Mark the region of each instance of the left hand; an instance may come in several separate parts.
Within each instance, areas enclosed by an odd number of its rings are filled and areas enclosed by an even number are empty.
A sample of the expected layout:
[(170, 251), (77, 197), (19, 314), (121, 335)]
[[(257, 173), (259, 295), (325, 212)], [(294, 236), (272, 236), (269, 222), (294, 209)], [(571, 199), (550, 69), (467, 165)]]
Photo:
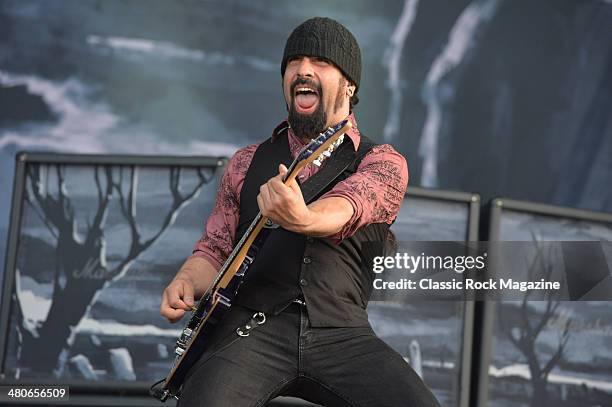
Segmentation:
[(272, 178), (260, 187), (260, 192), (257, 198), (258, 205), (262, 215), (268, 217), (275, 223), (288, 230), (300, 233), (310, 224), (311, 212), (305, 203), (300, 187), (294, 179), (286, 185), (283, 182), (283, 177), (288, 171), (284, 164), (279, 164), (279, 174)]

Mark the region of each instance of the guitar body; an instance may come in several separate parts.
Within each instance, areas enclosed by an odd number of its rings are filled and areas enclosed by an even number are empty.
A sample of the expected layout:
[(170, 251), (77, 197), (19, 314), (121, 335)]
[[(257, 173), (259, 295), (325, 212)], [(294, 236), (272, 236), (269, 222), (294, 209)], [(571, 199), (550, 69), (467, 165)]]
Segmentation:
[(166, 379), (162, 389), (165, 394), (163, 401), (169, 396), (178, 394), (181, 386), (188, 372), (199, 359), (202, 354), (207, 350), (209, 344), (207, 340), (210, 336), (210, 333), (215, 329), (217, 322), (221, 321), (229, 310), (231, 306), (218, 301), (210, 303), (210, 309), (205, 320), (206, 323), (202, 323), (197, 333), (191, 341), (188, 350), (183, 353), (180, 363), (176, 364), (172, 372)]
[[(222, 320), (228, 312), (237, 293), (245, 273), (253, 260), (256, 246), (251, 246), (248, 257), (244, 255), (240, 267), (235, 267), (230, 263), (223, 277), (220, 281), (227, 281), (224, 288), (220, 286), (210, 294), (203, 297), (181, 336), (177, 341), (177, 346), (175, 350), (176, 357), (170, 373), (166, 378), (161, 389), (151, 389), (151, 394), (164, 402), (168, 397), (178, 395), (181, 386), (188, 372), (208, 348), (209, 344), (210, 333), (214, 330), (218, 322)], [(233, 263), (237, 262), (236, 258)]]
[[(188, 372), (208, 348), (210, 334), (215, 328), (217, 323), (222, 320), (229, 310), (248, 269), (253, 262), (259, 249), (264, 243), (269, 231), (276, 226), (259, 212), (220, 270), (218, 275), (209, 289), (200, 300), (190, 319), (176, 343), (174, 362), (169, 374), (163, 379), (151, 386), (150, 392), (152, 396), (162, 401), (166, 400), (170, 397), (178, 397), (183, 382)], [(332, 128), (331, 127), (308, 144), (290, 166), (283, 182), (288, 183), (293, 181), (302, 168), (311, 163), (320, 166), (322, 161), (331, 156), (331, 152), (342, 143), (344, 134), (352, 125), (346, 120)]]

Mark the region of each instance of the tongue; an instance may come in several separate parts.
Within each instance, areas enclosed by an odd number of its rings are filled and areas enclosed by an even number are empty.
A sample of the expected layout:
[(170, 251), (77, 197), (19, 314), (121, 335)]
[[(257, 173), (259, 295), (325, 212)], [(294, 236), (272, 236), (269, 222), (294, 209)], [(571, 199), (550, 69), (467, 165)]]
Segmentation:
[(312, 93), (309, 93), (305, 94), (298, 94), (295, 99), (298, 105), (301, 109), (308, 109), (312, 107), (317, 101), (317, 95)]

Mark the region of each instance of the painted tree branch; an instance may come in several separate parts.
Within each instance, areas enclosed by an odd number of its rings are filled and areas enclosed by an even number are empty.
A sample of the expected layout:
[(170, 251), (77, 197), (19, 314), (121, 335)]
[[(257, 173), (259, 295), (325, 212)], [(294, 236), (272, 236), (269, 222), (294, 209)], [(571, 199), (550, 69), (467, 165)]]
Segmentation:
[(49, 193), (49, 169), (46, 165), (46, 178), (44, 187), (41, 181), (41, 165), (34, 165), (29, 168), (28, 174), (31, 184), (31, 188), (34, 196), (45, 217), (57, 228), (59, 236), (63, 233), (74, 233), (74, 210), (69, 200), (65, 198), (66, 190), (63, 172), (58, 164), (56, 171), (57, 177), (58, 198), (54, 199)]
[(204, 184), (208, 183), (213, 175), (212, 171), (204, 173), (201, 168), (197, 170), (198, 181), (191, 191), (184, 195), (180, 191), (181, 167), (171, 167), (169, 174), (169, 186), (173, 200), (170, 208), (166, 214), (160, 227), (156, 233), (149, 239), (142, 241), (140, 232), (137, 225), (136, 216), (136, 200), (137, 182), (138, 178), (136, 168), (130, 167), (130, 176), (129, 191), (127, 197), (124, 194), (121, 179), (114, 184), (118, 194), (123, 215), (129, 224), (131, 235), (131, 239), (130, 248), (125, 258), (110, 273), (111, 277), (115, 278), (122, 275), (133, 261), (144, 251), (150, 247), (164, 232), (169, 227), (173, 224), (180, 210), (199, 194)]
[(88, 229), (87, 244), (90, 244), (92, 235), (98, 236), (103, 228), (110, 200), (112, 197), (113, 188), (112, 177), (112, 169), (109, 165), (104, 167), (104, 171), (106, 175), (106, 185), (104, 189), (102, 187), (99, 176), (99, 168), (97, 165), (94, 170), (94, 178), (98, 195), (98, 207), (90, 226)]
[(49, 221), (41, 212), (40, 208), (32, 202), (31, 194), (26, 189), (24, 196), (24, 201), (30, 206), (33, 211), (41, 221), (47, 228), (52, 236), (56, 239), (58, 238), (58, 233), (51, 223)]
[[(557, 313), (560, 302), (550, 295), (546, 298), (546, 304), (544, 310), (538, 314), (530, 305), (531, 289), (523, 297), (519, 310), (518, 322), (513, 324), (508, 321), (508, 316), (506, 312), (499, 312), (499, 320), (502, 331), (514, 346), (522, 353), (529, 367), (534, 394), (531, 402), (532, 406), (545, 404), (547, 397), (546, 383), (550, 372), (560, 361), (569, 338), (570, 320), (567, 320), (556, 350), (543, 366), (541, 361), (542, 357), (536, 351), (537, 339), (544, 329), (546, 325)], [(537, 276), (543, 276), (548, 280), (552, 274), (552, 263), (550, 258), (548, 262), (544, 261), (545, 246), (535, 239), (537, 251), (527, 270), (528, 279), (533, 279)], [(553, 256), (552, 252), (548, 252), (549, 257)]]
[(569, 329), (571, 322), (571, 318), (566, 321), (563, 332), (560, 338), (558, 347), (556, 351), (546, 364), (542, 370), (543, 378), (547, 378), (550, 372), (559, 362), (563, 354), (566, 345), (569, 339)]

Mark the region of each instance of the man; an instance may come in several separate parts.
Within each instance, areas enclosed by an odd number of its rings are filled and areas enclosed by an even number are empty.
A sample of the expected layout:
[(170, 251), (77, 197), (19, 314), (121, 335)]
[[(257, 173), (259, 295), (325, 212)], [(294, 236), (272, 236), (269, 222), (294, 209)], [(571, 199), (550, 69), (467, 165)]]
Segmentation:
[[(365, 310), (371, 290), (371, 272), (361, 267), (365, 241), (386, 241), (389, 226), (397, 215), (407, 186), (408, 172), (405, 159), (389, 145), (376, 146), (359, 132), (352, 110), (357, 101), (361, 69), (360, 49), (353, 35), (338, 22), (325, 18), (313, 18), (298, 26), (287, 40), (281, 65), (283, 91), (289, 112), (287, 121), (278, 126), (268, 141), (241, 149), (232, 157), (222, 178), (214, 210), (207, 222), (205, 232), (189, 258), (163, 293), (160, 313), (174, 323), (179, 320), (209, 286), (234, 246), (259, 210), (281, 227), (272, 231), (249, 271), (229, 313), (208, 339), (210, 346), (188, 374), (180, 395), (179, 406), (260, 406), (278, 395), (293, 395), (328, 406), (438, 406), (432, 394), (405, 361), (374, 334), (368, 322)], [(284, 186), (282, 179), (289, 163), (306, 143), (325, 129), (348, 118), (353, 125), (343, 144), (326, 163), (349, 156), (348, 167), (309, 204), (301, 193), (331, 169), (309, 165), (301, 171), (296, 182)], [(262, 312), (265, 317), (254, 318), (255, 312)]]

